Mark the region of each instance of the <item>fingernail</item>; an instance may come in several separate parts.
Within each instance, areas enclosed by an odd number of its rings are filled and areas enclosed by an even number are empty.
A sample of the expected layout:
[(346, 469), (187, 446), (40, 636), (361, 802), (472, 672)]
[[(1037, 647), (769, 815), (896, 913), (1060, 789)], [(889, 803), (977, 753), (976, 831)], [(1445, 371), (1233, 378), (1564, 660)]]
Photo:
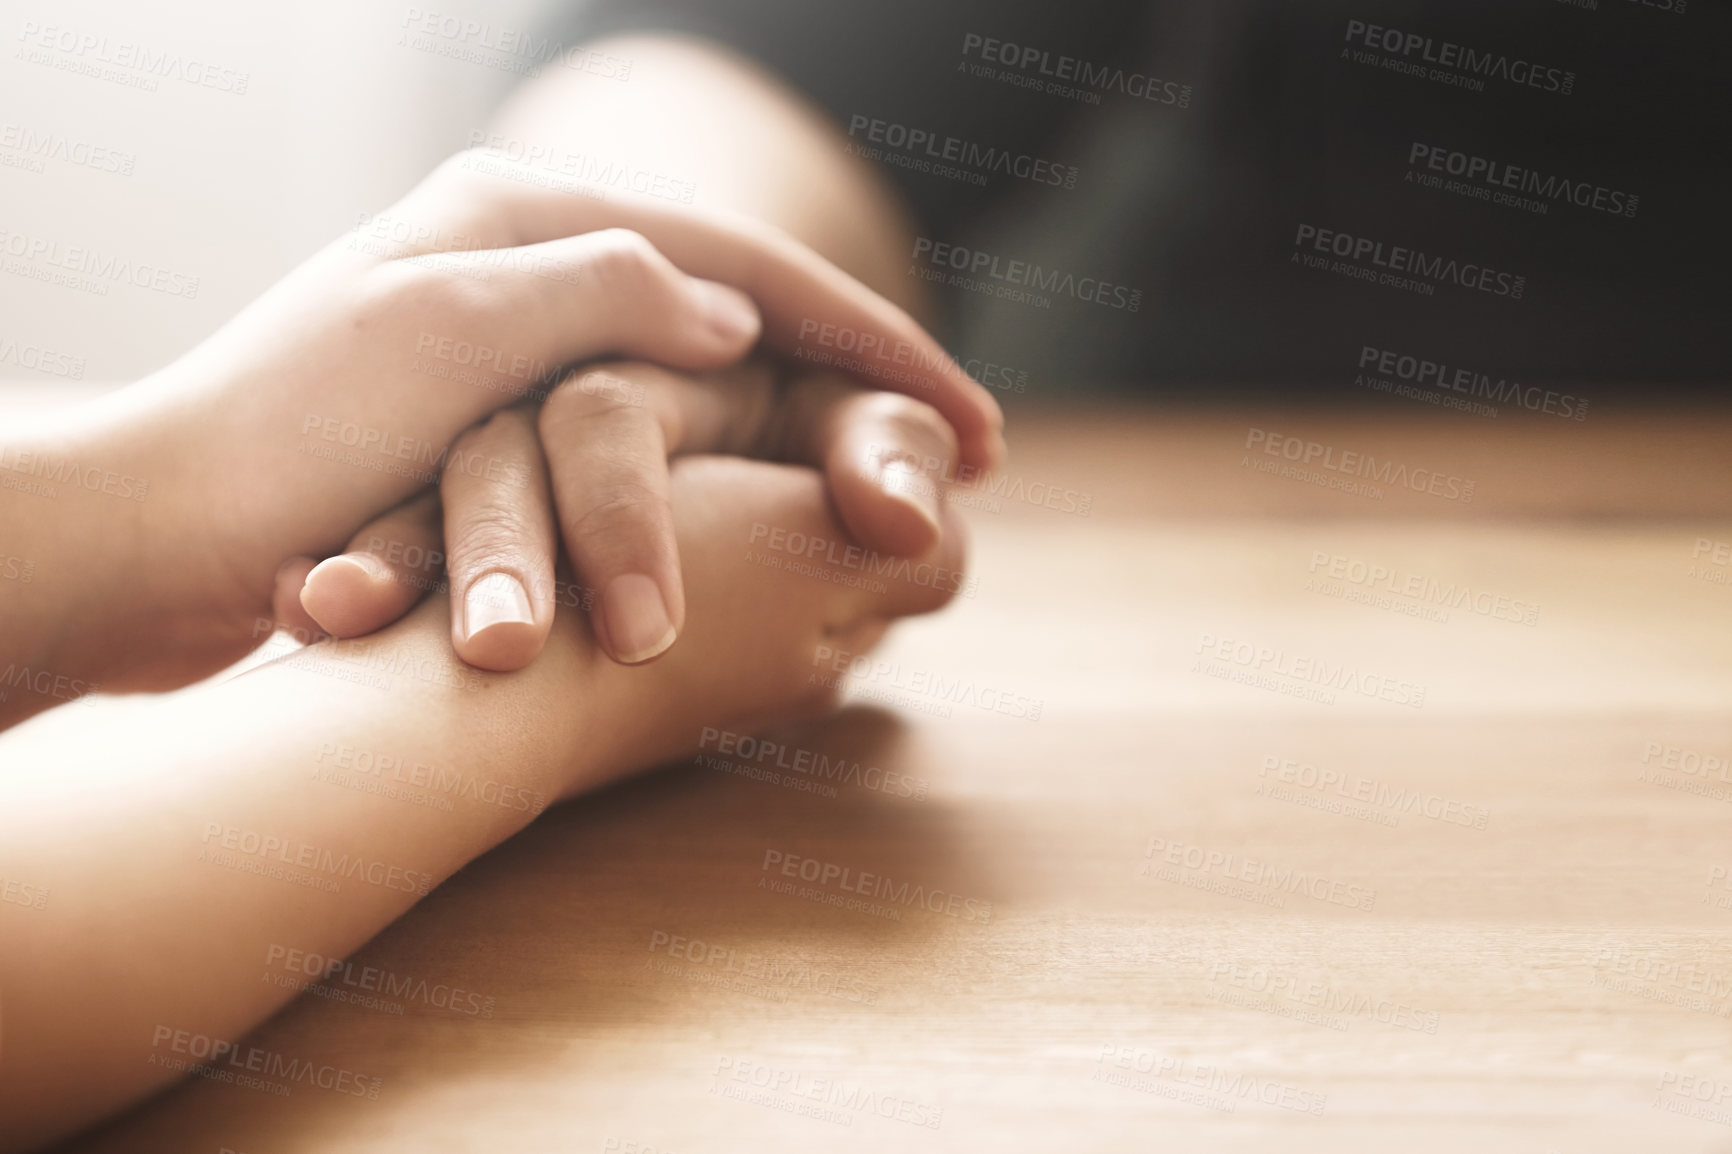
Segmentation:
[(931, 526), (935, 532), (940, 530), (938, 511), (938, 493), (935, 485), (921, 476), (918, 469), (909, 461), (897, 459), (885, 462), (880, 470), (879, 485), (885, 493), (918, 512)]
[(627, 665), (645, 662), (665, 652), (674, 642), (676, 635), (659, 587), (650, 577), (640, 574), (626, 574), (613, 579), (602, 594), (602, 610), (608, 638), (617, 660)]
[(694, 284), (702, 309), (712, 326), (724, 337), (731, 340), (756, 337), (760, 329), (760, 318), (756, 307), (748, 296), (730, 286), (703, 280), (694, 280)]
[(319, 564), (308, 576), (309, 583), (314, 574), (347, 568), (359, 573), (366, 581), (381, 581), (390, 580), (393, 574), (388, 565), (382, 560), (371, 553), (358, 552), (337, 555), (327, 559)]
[(533, 624), (533, 614), (527, 593), (521, 583), (508, 573), (493, 571), (471, 584), (465, 595), (465, 637), (470, 640), (491, 627), (504, 624), (519, 625)]

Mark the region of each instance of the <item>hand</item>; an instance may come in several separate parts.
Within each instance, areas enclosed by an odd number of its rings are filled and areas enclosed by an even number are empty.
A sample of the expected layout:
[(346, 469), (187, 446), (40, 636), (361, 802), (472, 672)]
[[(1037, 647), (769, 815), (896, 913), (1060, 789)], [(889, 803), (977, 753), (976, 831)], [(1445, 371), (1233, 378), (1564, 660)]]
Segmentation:
[[(749, 221), (666, 206), (592, 200), (536, 189), (501, 161), (464, 154), (445, 165), (386, 215), (412, 237), (400, 252), (365, 252), (364, 235), (338, 242), (306, 263), (181, 361), (32, 444), (150, 482), (148, 504), (94, 501), (78, 538), (104, 547), (69, 545), (71, 505), (43, 511), (39, 561), (78, 574), (79, 588), (43, 584), (1, 608), (16, 657), (52, 660), (59, 669), (114, 690), (168, 688), (204, 676), (256, 646), (284, 558), (333, 554), (366, 522), (451, 472), (454, 438), (476, 420), (556, 378), (560, 366), (619, 354), (695, 371), (734, 363), (761, 335), (757, 299), (769, 344), (799, 353), (801, 329), (835, 325), (898, 353), (868, 374), (927, 399), (955, 429), (961, 459), (989, 463), (1001, 448), (997, 407), (909, 317), (775, 230)], [(617, 529), (652, 537), (618, 542), (618, 556), (647, 558), (670, 624), (677, 628), (683, 603), (662, 518), (622, 516)], [(690, 269), (738, 286), (688, 276), (662, 250)], [(641, 477), (647, 458), (631, 458), (626, 475)]]
[[(439, 502), (419, 496), (356, 533), (345, 553), (315, 566), (310, 558), (286, 567), (279, 577), (277, 616), (292, 628), (352, 638), (384, 627), (410, 608), (446, 567), (465, 604), (453, 614), (453, 647), (471, 665), (494, 670), (522, 669), (541, 651), (558, 601), (585, 607), (600, 602), (593, 626), (605, 651), (630, 664), (665, 651), (684, 618), (683, 599), (673, 602), (673, 620), (661, 615), (658, 588), (679, 589), (665, 458), (695, 453), (729, 453), (804, 464), (825, 471), (841, 519), (881, 570), (894, 558), (927, 554), (941, 542), (942, 494), (919, 474), (933, 463), (956, 460), (955, 432), (932, 408), (905, 396), (866, 390), (830, 374), (811, 374), (780, 384), (769, 364), (755, 362), (706, 376), (683, 374), (640, 363), (615, 363), (584, 370), (562, 383), (539, 411), (522, 405), (503, 411), (459, 439), (457, 454), (501, 461), (508, 479), (479, 479), (461, 470), (446, 473)], [(577, 587), (555, 583), (556, 522), (576, 571)], [(551, 488), (517, 483), (551, 472)]]
[[(873, 647), (896, 618), (939, 610), (955, 596), (966, 560), (965, 532), (954, 510), (941, 511), (943, 532), (933, 548), (875, 579), (853, 566), (830, 561), (861, 549), (836, 517), (822, 476), (811, 469), (721, 456), (692, 456), (674, 462), (669, 485), (674, 530), (689, 573), (688, 628), (680, 645), (653, 664), (627, 668), (604, 657), (594, 644), (586, 615), (561, 603), (554, 612), (544, 657), (521, 672), (488, 679), (485, 700), (460, 691), (430, 690), (477, 745), (476, 771), (491, 764), (549, 767), (548, 794), (567, 798), (632, 772), (659, 765), (696, 749), (705, 726), (752, 732), (829, 712), (840, 697), (843, 679), (835, 673), (836, 655), (862, 654)], [(338, 642), (357, 663), (372, 649), (447, 663), (451, 652), (436, 633), (446, 612), (443, 597), (435, 594), (387, 629), (359, 640)], [(538, 446), (530, 423), (504, 413), (489, 423), (489, 433), (532, 454)], [(771, 533), (779, 540), (824, 541), (828, 546), (803, 567), (767, 544)], [(487, 712), (492, 720), (465, 720), (472, 710)], [(321, 647), (302, 651), (316, 665)]]

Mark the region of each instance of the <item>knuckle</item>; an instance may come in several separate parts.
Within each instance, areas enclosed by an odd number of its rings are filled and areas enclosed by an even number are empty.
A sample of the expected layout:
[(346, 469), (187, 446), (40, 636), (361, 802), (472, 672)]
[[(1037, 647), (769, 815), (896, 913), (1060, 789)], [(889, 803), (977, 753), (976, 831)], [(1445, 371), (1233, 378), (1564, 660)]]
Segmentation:
[(447, 551), (454, 576), (497, 568), (520, 569), (529, 543), (533, 541), (536, 528), (522, 513), (508, 506), (494, 502), (481, 502), (462, 509), (456, 518), (456, 524), (448, 529)]
[(954, 430), (936, 409), (922, 401), (897, 393), (882, 392), (877, 394), (872, 402), (878, 416), (896, 433), (925, 447), (935, 445), (949, 452), (954, 451), (957, 443)]
[(585, 238), (588, 251), (584, 263), (603, 299), (621, 305), (620, 297), (635, 298), (670, 290), (672, 286), (672, 266), (647, 237), (630, 229), (609, 228), (590, 234)]
[(570, 533), (574, 539), (584, 541), (615, 538), (632, 527), (648, 523), (671, 524), (672, 510), (667, 497), (649, 485), (638, 481), (621, 480), (595, 490), (587, 507), (571, 524)]
[[(460, 459), (466, 457), (485, 454), (489, 440), (493, 440), (493, 432), (496, 421), (502, 414), (496, 413), (465, 429), (452, 443), (447, 457)], [(457, 474), (448, 472), (447, 477), (453, 477)]]
[(541, 427), (544, 432), (560, 428), (564, 422), (579, 422), (615, 414), (627, 413), (643, 409), (646, 393), (645, 386), (631, 378), (626, 362), (589, 366), (566, 377), (549, 397), (541, 415)]

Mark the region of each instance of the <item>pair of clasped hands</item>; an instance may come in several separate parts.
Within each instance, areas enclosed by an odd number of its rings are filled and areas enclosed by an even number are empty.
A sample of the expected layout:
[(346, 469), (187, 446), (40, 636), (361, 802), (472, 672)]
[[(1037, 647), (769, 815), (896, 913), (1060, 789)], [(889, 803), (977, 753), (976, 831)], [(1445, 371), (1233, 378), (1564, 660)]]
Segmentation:
[[(207, 536), (222, 542), (215, 564), (233, 578), (235, 608), (268, 600), (276, 625), (345, 639), (370, 634), (407, 615), (440, 580), (448, 581), (452, 646), (472, 668), (522, 670), (542, 653), (560, 607), (586, 609), (594, 644), (621, 666), (653, 661), (676, 646), (686, 627), (689, 593), (712, 615), (804, 613), (817, 617), (793, 633), (868, 647), (892, 618), (940, 607), (955, 585), (892, 581), (887, 591), (773, 573), (741, 562), (766, 527), (847, 542), (953, 574), (963, 568), (961, 530), (934, 476), (995, 467), (1004, 455), (1000, 408), (910, 316), (781, 231), (742, 216), (614, 198), (603, 201), (540, 188), (499, 157), (466, 152), (445, 163), (368, 230), (328, 246), (172, 368), (158, 387), (162, 435), (201, 462)], [(829, 352), (814, 333), (840, 333), (876, 352), (852, 375), (813, 367)], [(733, 662), (750, 678), (751, 656), (737, 651), (707, 654), (711, 666)]]

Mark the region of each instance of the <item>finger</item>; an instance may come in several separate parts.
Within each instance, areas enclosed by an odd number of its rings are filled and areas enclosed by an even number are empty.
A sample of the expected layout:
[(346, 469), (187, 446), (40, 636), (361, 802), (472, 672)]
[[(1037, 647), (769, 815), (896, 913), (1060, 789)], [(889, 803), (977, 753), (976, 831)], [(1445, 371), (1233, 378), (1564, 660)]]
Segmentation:
[[(703, 375), (679, 373), (635, 361), (601, 364), (565, 386), (560, 405), (600, 413), (609, 403), (636, 406), (626, 417), (639, 428), (640, 441), (632, 456), (634, 473), (646, 470), (656, 446), (647, 440), (649, 418), (659, 423), (667, 455), (729, 453), (811, 465), (828, 473), (834, 498), (850, 530), (868, 547), (905, 557), (928, 551), (939, 539), (939, 509), (949, 482), (973, 476), (966, 466), (958, 466), (955, 432), (934, 409), (904, 396), (863, 388), (835, 374), (807, 375), (779, 393), (771, 366), (756, 360)], [(581, 470), (594, 460), (596, 432), (583, 433), (584, 422), (544, 412), (543, 439), (556, 478), (564, 470)], [(622, 532), (644, 523), (641, 519), (624, 518)]]
[(540, 440), (548, 447), (551, 480), (562, 538), (580, 580), (596, 590), (593, 627), (601, 648), (619, 663), (636, 664), (655, 659), (673, 645), (684, 622), (685, 604), (668, 489), (669, 431), (679, 443), (678, 397), (694, 398), (697, 394), (674, 386), (663, 373), (635, 371), (634, 378), (653, 377), (665, 384), (663, 400), (649, 405), (642, 384), (604, 370), (592, 370), (569, 378), (548, 398), (539, 415)]
[[(940, 512), (941, 537), (931, 549), (914, 557), (895, 557), (864, 547), (840, 522), (821, 476), (809, 469), (707, 456), (681, 458), (674, 469), (681, 516), (686, 520), (717, 501), (702, 488), (705, 477), (736, 477), (748, 473), (760, 475), (765, 494), (783, 494), (738, 529), (726, 552), (763, 565), (753, 579), (782, 583), (795, 589), (832, 591), (833, 599), (824, 623), (827, 637), (860, 636), (866, 624), (936, 611), (973, 588), (966, 577), (967, 535), (958, 513), (947, 506)], [(707, 515), (725, 524), (743, 520), (737, 508), (726, 505), (708, 509)], [(713, 548), (695, 561), (713, 567), (719, 560)]]
[(369, 634), (401, 618), (426, 593), (443, 583), (444, 560), (438, 496), (430, 491), (409, 500), (365, 526), (350, 539), (344, 553), (324, 560), (306, 575), (298, 599), (306, 614), (328, 633), (341, 639)]
[(741, 214), (662, 203), (652, 198), (610, 194), (604, 201), (540, 186), (530, 166), (481, 151), (470, 151), (451, 158), (404, 203), (409, 210), (470, 220), (510, 220), (514, 243), (524, 244), (612, 228), (628, 228), (646, 237), (675, 264), (695, 276), (738, 287), (758, 303), (768, 343), (791, 356), (818, 364), (835, 363), (864, 382), (929, 402), (955, 427), (965, 462), (980, 468), (994, 468), (1002, 457), (1003, 413), (989, 392), (971, 378), (911, 316), (779, 229)]
[(941, 514), (949, 488), (974, 476), (969, 466), (960, 463), (956, 433), (934, 408), (902, 395), (864, 390), (833, 376), (810, 376), (794, 382), (783, 401), (780, 455), (823, 470), (843, 520), (863, 544), (901, 556), (916, 556), (934, 549), (942, 535)]
[(328, 634), (302, 606), (300, 596), (307, 577), (317, 564), (316, 559), (306, 556), (297, 556), (285, 561), (276, 572), (273, 594), (273, 617), (277, 628), (285, 631), (306, 645), (324, 639)]
[(453, 644), (462, 660), (480, 668), (505, 672), (525, 667), (540, 653), (552, 624), (555, 605), (555, 532), (544, 461), (537, 439), (533, 413), (521, 406), (503, 410), (463, 434), (454, 447), (441, 480), (445, 544), (452, 592)]
[(882, 589), (875, 588), (867, 616), (888, 619), (934, 612), (945, 607), (960, 594), (972, 594), (972, 585), (966, 573), (968, 536), (965, 525), (955, 509), (947, 504), (939, 512), (940, 536), (930, 549), (913, 557), (885, 557), (869, 551), (864, 564), (872, 572), (881, 574)]
[(555, 366), (614, 355), (651, 359), (677, 368), (715, 368), (741, 358), (759, 338), (761, 324), (754, 303), (738, 289), (686, 275), (641, 235), (624, 229), (607, 229), (516, 248), (444, 253), (389, 262), (370, 272), (392, 303), (450, 318), (454, 333), (418, 332), (417, 350), (439, 354), (441, 336), (467, 342), (474, 350), (474, 367), (511, 379), (513, 367), (520, 392), (526, 365), (535, 362)]

